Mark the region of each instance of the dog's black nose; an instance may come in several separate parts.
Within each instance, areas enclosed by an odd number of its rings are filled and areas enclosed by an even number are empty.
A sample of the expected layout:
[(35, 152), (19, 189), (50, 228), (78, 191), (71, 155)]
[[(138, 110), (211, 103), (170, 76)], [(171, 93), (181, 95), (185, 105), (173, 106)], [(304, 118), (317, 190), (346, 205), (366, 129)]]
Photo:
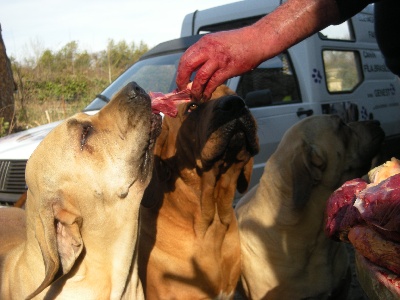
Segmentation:
[(226, 96), (224, 97), (219, 99), (218, 101), (217, 108), (226, 112), (229, 112), (238, 111), (244, 108), (245, 107), (245, 103), (243, 99), (238, 96)]
[(141, 95), (145, 95), (147, 93), (135, 82), (131, 82), (130, 84), (129, 82), (129, 86), (128, 97), (131, 99), (133, 99)]

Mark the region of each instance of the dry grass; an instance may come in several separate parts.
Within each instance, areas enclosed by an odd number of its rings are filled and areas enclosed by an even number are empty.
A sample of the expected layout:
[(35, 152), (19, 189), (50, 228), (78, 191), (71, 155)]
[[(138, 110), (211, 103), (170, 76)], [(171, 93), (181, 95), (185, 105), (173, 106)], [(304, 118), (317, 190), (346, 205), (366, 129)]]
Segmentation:
[(16, 103), (17, 120), (16, 127), (20, 130), (28, 129), (67, 118), (80, 111), (87, 106), (87, 103), (75, 102), (70, 103), (63, 101), (48, 101), (41, 103), (34, 101), (25, 105), (25, 110), (20, 109), (22, 108)]

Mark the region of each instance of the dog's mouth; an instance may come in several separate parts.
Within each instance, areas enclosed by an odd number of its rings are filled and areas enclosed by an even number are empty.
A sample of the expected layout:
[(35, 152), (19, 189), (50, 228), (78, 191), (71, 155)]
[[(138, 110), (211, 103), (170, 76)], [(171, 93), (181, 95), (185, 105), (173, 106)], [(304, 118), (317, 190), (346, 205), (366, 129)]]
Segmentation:
[(241, 161), (245, 157), (249, 158), (256, 155), (259, 151), (259, 147), (258, 138), (256, 132), (256, 126), (254, 118), (249, 113), (245, 113), (244, 115), (225, 124), (212, 133), (208, 138), (202, 150), (201, 157), (204, 164), (211, 164), (218, 160), (223, 159), (230, 162)]
[(153, 159), (153, 151), (156, 141), (157, 137), (160, 135), (161, 131), (162, 118), (160, 114), (152, 113), (151, 116), (151, 122), (148, 142), (146, 147), (145, 148), (144, 156), (140, 169), (141, 169), (141, 173), (143, 176), (143, 178), (147, 178), (147, 175), (150, 173), (152, 165)]
[(237, 152), (244, 150), (248, 152), (252, 156), (256, 155), (259, 151), (259, 146), (257, 137), (256, 132), (256, 127), (253, 119), (249, 115), (245, 115), (245, 116), (239, 119), (233, 124), (234, 128), (228, 135), (226, 141), (226, 151), (230, 151)]
[(161, 131), (162, 118), (160, 114), (158, 114), (152, 113), (151, 118), (151, 125), (150, 134), (149, 145), (148, 149), (152, 151), (154, 147), (157, 137), (160, 135)]
[(350, 143), (356, 143), (356, 146), (353, 147), (357, 149), (357, 156), (352, 156), (350, 161), (347, 164), (347, 168), (342, 176), (341, 181), (345, 181), (357, 177), (362, 176), (359, 174), (364, 174), (368, 172), (371, 168), (371, 161), (376, 157), (378, 158), (380, 154), (381, 145), (384, 139), (385, 134), (378, 121), (365, 121), (359, 122), (353, 124), (349, 124), (349, 126), (363, 126), (364, 132), (362, 130), (360, 136), (360, 129), (354, 130), (354, 134), (358, 137), (351, 139)]

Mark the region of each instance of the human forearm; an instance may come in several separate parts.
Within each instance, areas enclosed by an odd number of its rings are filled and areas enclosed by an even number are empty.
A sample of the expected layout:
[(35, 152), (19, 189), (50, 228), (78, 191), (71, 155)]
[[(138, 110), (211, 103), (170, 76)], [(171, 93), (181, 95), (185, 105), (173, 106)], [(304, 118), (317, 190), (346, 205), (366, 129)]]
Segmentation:
[(263, 59), (267, 59), (276, 55), (322, 29), (336, 22), (340, 19), (339, 11), (335, 0), (289, 0), (280, 6), (274, 11), (251, 26), (253, 31), (258, 33), (259, 45), (259, 51), (263, 53)]
[(192, 95), (198, 99), (209, 99), (215, 88), (229, 78), (242, 74), (254, 68), (263, 61), (271, 58), (313, 34), (332, 24), (340, 23), (343, 19), (356, 13), (373, 0), (289, 0), (254, 24), (249, 26), (234, 30), (209, 34), (205, 36), (187, 50), (181, 59), (178, 69), (176, 82), (180, 89), (185, 88), (192, 73), (197, 70), (192, 87)]

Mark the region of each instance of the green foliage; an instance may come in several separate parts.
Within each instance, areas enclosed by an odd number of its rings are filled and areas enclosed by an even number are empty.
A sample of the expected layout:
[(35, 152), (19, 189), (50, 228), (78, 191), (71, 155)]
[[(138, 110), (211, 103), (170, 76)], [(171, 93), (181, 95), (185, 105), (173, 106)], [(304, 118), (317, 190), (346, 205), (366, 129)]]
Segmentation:
[(39, 79), (35, 81), (29, 81), (25, 83), (27, 88), (34, 94), (36, 95), (35, 99), (42, 103), (46, 101), (55, 100), (63, 100), (68, 102), (75, 101), (80, 101), (89, 97), (90, 96), (90, 87), (92, 87), (92, 82), (86, 77), (65, 76), (63, 77), (58, 77), (51, 81)]
[(0, 137), (2, 137), (8, 134), (9, 126), (10, 125), (9, 122), (6, 122), (3, 117), (0, 117)]
[[(78, 42), (72, 41), (68, 43), (58, 51), (47, 49), (40, 51), (33, 49), (36, 58), (30, 57), (24, 58), (21, 63), (11, 58), (15, 82), (18, 87), (18, 92), (15, 98), (16, 104), (16, 128), (22, 129), (35, 126), (69, 116), (88, 105), (104, 88), (144, 54), (148, 50), (148, 46), (142, 42), (138, 45), (134, 43), (129, 44), (124, 41), (116, 42), (110, 39), (106, 50), (93, 53), (79, 49)], [(0, 135), (5, 129), (5, 124), (0, 123)]]

